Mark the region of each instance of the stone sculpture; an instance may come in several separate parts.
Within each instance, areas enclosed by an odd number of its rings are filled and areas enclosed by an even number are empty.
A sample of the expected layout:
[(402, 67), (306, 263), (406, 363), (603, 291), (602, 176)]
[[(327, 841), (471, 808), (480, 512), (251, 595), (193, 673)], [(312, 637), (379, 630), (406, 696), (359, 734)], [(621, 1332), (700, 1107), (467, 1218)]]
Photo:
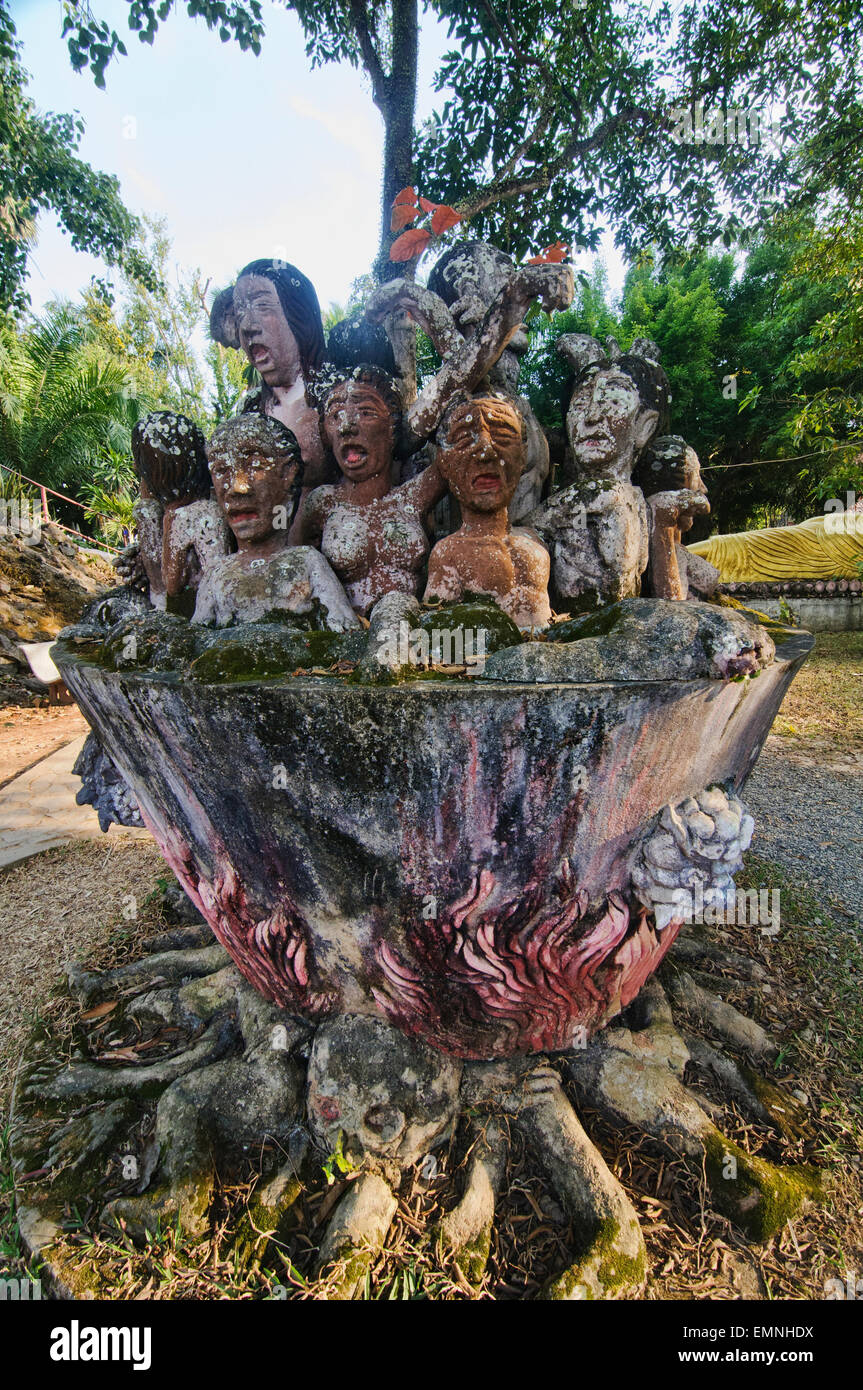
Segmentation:
[(648, 561), (649, 531), (647, 509), (642, 491), (631, 483), (632, 473), (641, 451), (666, 424), (671, 393), (654, 344), (637, 339), (628, 353), (622, 356), (612, 339), (605, 354), (597, 341), (580, 335), (559, 340), (558, 348), (574, 366), (575, 374), (566, 420), (567, 434), (576, 470), (576, 479), (543, 503), (529, 518), (552, 555), (552, 599), (556, 606), (573, 612), (588, 610), (638, 594)]
[[(457, 243), (438, 260), (429, 278), (429, 291), (436, 293), (449, 309), (458, 332), (466, 339), (475, 334), (491, 304), (518, 274), (511, 258), (489, 243), (472, 240)], [(524, 469), (509, 506), (510, 521), (521, 522), (541, 501), (549, 473), (549, 450), (547, 440), (528, 399), (517, 391), (520, 359), (529, 347), (527, 333), (523, 324), (518, 326), (486, 378), (487, 384), (515, 401), (524, 421), (526, 432), (526, 452)]]
[[(201, 921), (154, 945), (150, 957), (94, 975), (73, 968), (69, 982), (91, 1019), (95, 999), (110, 1000), (112, 1030), (162, 1050), (127, 1066), (68, 1051), (26, 1059), (16, 1084), (13, 1162), (33, 1182), (18, 1224), (32, 1252), (54, 1236), (83, 1184), (104, 1225), (140, 1241), (169, 1219), (194, 1236), (206, 1235), (217, 1175), (244, 1182), (259, 1159), (261, 1180), (234, 1231), (237, 1262), (258, 1261), (302, 1190), (336, 1162), (351, 1176), (322, 1233), (317, 1269), (330, 1266), (329, 1297), (355, 1297), (384, 1243), (406, 1166), (430, 1170), (445, 1143), (471, 1153), (463, 1194), (441, 1223), (439, 1241), (476, 1280), (488, 1258), (511, 1121), (565, 1209), (570, 1255), (543, 1292), (554, 1299), (638, 1296), (648, 1263), (635, 1207), (587, 1135), (561, 1081), (615, 1125), (630, 1125), (692, 1164), (713, 1203), (755, 1240), (774, 1235), (818, 1188), (805, 1169), (778, 1169), (723, 1135), (683, 1069), (711, 1045), (678, 1030), (681, 1013), (770, 1062), (777, 1054), (766, 1032), (677, 968), (674, 944), (701, 959), (686, 927), (685, 891), (727, 892), (752, 829), (739, 794), (811, 640), (719, 604), (637, 596), (648, 558), (648, 508), (631, 475), (642, 450), (666, 423), (669, 389), (652, 344), (637, 341), (628, 355), (581, 337), (563, 344), (577, 373), (566, 423), (578, 476), (534, 513), (552, 551), (552, 579), (566, 607), (598, 609), (531, 632), (548, 620), (548, 557), (530, 533), (511, 529), (506, 513), (524, 464), (523, 430), (506, 361), (502, 394), (482, 383), (538, 295), (559, 304), (572, 289), (570, 268), (539, 266), (510, 274), (495, 297), (460, 274), (453, 302), (401, 283), (377, 292), (372, 315), (408, 308), (440, 333), (442, 371), (403, 413), (392, 381), (359, 362), (322, 388), (324, 430), (344, 480), (313, 492), (304, 513), (324, 552), (287, 542), (304, 475), (300, 444), (278, 415), (291, 416), (311, 458), (321, 443), (296, 390), (311, 361), (276, 263), (254, 262), (240, 277), (234, 298), (241, 342), (266, 381), (260, 408), (218, 428), (208, 449), (215, 491), (238, 549), (202, 571), (194, 618), (139, 609), (138, 599), (104, 603), (58, 641), (53, 657)], [(682, 593), (678, 533), (701, 504), (694, 464), (685, 451), (654, 509), (655, 586)], [(440, 605), (423, 613), (415, 594), (427, 550), (422, 515), (449, 480), (465, 524), (431, 553), (427, 596)], [(495, 640), (482, 668), (432, 659), (428, 619), (440, 628), (481, 624)], [(445, 422), (439, 462), (401, 489), (391, 487), (391, 458), (427, 440)], [(137, 1175), (97, 1190), (87, 1165), (131, 1132)], [(774, 1113), (734, 1061), (714, 1053), (744, 1115), (770, 1125)], [(427, 649), (422, 662), (400, 655), (405, 641)], [(325, 557), (341, 567), (353, 606)], [(725, 1181), (729, 1154), (742, 1180)], [(217, 331), (233, 332), (223, 303)]]
[(215, 494), (237, 543), (237, 551), (206, 571), (199, 586), (193, 622), (224, 626), (232, 622), (261, 620), (274, 613), (309, 617), (315, 625), (337, 631), (359, 626), (342, 588), (323, 556), (308, 546), (287, 547), (288, 532), (297, 504), (304, 470), (298, 443), (289, 430), (276, 420), (249, 413), (227, 422), (216, 430), (207, 448)]
[[(573, 273), (570, 265), (538, 265), (522, 267), (503, 276), (498, 263), (483, 243), (472, 243), (480, 252), (469, 252), (466, 273), (471, 284), (481, 268), (478, 297), (469, 304), (465, 286), (464, 307), (455, 302), (452, 311), (441, 296), (410, 281), (393, 280), (374, 292), (365, 311), (371, 322), (382, 322), (398, 311), (406, 312), (426, 331), (442, 358), (442, 365), (405, 412), (404, 451), (411, 454), (433, 435), (450, 405), (479, 386), (523, 330), (523, 319), (536, 300), (548, 311), (569, 307), (573, 296)], [(543, 450), (530, 424), (529, 435), (534, 452), (529, 461), (530, 468), (542, 470)], [(503, 362), (498, 388), (513, 396), (512, 362)], [(455, 309), (461, 317), (461, 326), (456, 322)]]
[(322, 432), (343, 476), (338, 484), (315, 489), (305, 500), (297, 537), (317, 544), (341, 581), (355, 610), (365, 617), (380, 598), (390, 591), (416, 595), (430, 546), (423, 519), (447, 488), (435, 463), (399, 487), (392, 487), (393, 455), (401, 434), (403, 418), (402, 403), (393, 380), (374, 366), (359, 366), (345, 376), (335, 372), (316, 386), (321, 412)]
[(456, 407), (449, 419), (444, 443), (438, 455), (438, 467), (461, 507), (462, 525), (457, 533), (437, 543), (431, 553), (425, 602), (458, 601), (467, 593), (490, 595), (522, 630), (546, 627), (551, 617), (548, 593), (550, 563), (547, 551), (532, 532), (511, 528), (508, 509), (519, 482), (525, 459), (524, 427), (520, 413), (507, 396), (482, 395)]
[[(248, 394), (243, 410), (256, 411), (275, 418), (293, 432), (300, 446), (304, 468), (304, 485), (309, 488), (327, 481), (326, 461), (316, 411), (306, 403), (306, 388), (314, 372), (322, 366), (325, 354), (323, 329), (317, 296), (311, 282), (294, 266), (280, 260), (259, 259), (248, 264), (241, 272), (233, 289), (233, 314), (240, 346), (264, 382), (261, 390)], [(217, 326), (226, 338), (232, 333), (231, 317), (224, 309)]]
[(687, 550), (681, 542), (697, 517), (709, 514), (710, 508), (697, 454), (680, 436), (659, 436), (654, 439), (639, 464), (634, 480), (646, 495), (648, 506), (650, 535), (647, 589), (653, 596), (666, 599), (709, 598), (716, 592), (720, 581), (719, 571), (707, 561)]

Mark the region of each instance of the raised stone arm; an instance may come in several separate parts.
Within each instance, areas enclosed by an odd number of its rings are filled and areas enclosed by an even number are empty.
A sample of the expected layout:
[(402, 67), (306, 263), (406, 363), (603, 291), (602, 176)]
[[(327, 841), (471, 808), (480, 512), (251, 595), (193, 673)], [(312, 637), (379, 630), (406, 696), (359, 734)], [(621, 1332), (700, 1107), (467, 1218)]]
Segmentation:
[(413, 282), (400, 278), (379, 287), (373, 294), (365, 311), (365, 316), (370, 322), (379, 323), (391, 315), (400, 311), (407, 312), (427, 335), (442, 358), (446, 358), (461, 346), (463, 340), (449, 307), (439, 295)]
[[(510, 279), (490, 305), (474, 336), (455, 342), (450, 336), (446, 319), (432, 304), (437, 297), (426, 291), (387, 289), (390, 293), (372, 301), (372, 313), (381, 317), (405, 307), (413, 314), (417, 309), (417, 320), (431, 336), (431, 313), (435, 315), (435, 331), (444, 334), (441, 340), (454, 344), (445, 354), (442, 367), (406, 411), (405, 423), (409, 449), (415, 449), (433, 434), (449, 405), (458, 394), (470, 392), (495, 364), (534, 301), (540, 300), (546, 310), (563, 309), (571, 304), (574, 291), (573, 271), (569, 265), (540, 265), (521, 268)], [(452, 323), (450, 311), (441, 299), (439, 304)]]
[(650, 577), (653, 597), (680, 600), (688, 598), (688, 586), (685, 576), (681, 575), (678, 554), (681, 521), (690, 520), (709, 513), (710, 505), (705, 494), (683, 488), (654, 494), (647, 499), (650, 519)]

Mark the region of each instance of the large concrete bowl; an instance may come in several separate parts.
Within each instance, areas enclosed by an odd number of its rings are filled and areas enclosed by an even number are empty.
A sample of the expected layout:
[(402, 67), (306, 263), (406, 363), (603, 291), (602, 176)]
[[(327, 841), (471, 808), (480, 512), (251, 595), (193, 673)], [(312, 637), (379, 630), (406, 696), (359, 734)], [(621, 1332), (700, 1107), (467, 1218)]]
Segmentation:
[(76, 657), (73, 644), (58, 643), (53, 658), (84, 713), (135, 792), (146, 823), (171, 868), (244, 974), (266, 995), (288, 1009), (314, 1018), (333, 1013), (376, 1013), (446, 1052), (477, 1059), (570, 1047), (577, 1030), (592, 1031), (627, 1004), (659, 962), (674, 936), (674, 924), (661, 933), (628, 892), (633, 848), (660, 809), (717, 782), (739, 789), (750, 772), (792, 677), (812, 644), (808, 634), (795, 634), (778, 647), (776, 661), (755, 679), (535, 685), (439, 680), (370, 687), (314, 676), (210, 686), (156, 673), (116, 673)]

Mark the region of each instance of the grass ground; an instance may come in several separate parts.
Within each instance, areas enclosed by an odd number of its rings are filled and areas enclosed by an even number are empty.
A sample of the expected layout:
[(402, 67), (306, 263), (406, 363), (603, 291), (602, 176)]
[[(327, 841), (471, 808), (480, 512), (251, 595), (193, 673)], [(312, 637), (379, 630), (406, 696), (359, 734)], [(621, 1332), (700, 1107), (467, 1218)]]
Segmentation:
[(773, 733), (791, 739), (829, 741), (846, 752), (863, 752), (863, 631), (817, 634), (815, 649), (794, 681), (772, 729)]

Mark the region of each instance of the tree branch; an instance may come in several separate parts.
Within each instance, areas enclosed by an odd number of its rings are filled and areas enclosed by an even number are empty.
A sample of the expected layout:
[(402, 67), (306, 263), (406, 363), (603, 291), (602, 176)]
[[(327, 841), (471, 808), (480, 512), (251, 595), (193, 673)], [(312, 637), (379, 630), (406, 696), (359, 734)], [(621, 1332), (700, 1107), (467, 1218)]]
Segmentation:
[(368, 14), (364, 0), (349, 0), (349, 9), (352, 23), (360, 48), (364, 65), (371, 79), (373, 99), (381, 112), (385, 115), (390, 102), (390, 78), (384, 70), (372, 38)]
[(622, 126), (640, 120), (654, 120), (657, 114), (641, 107), (626, 107), (601, 123), (591, 135), (583, 137), (573, 136), (565, 145), (558, 155), (546, 162), (540, 171), (526, 178), (511, 177), (501, 180), (499, 176), (455, 208), (466, 219), (494, 203), (524, 194), (547, 189), (555, 177), (579, 158), (601, 147)]

